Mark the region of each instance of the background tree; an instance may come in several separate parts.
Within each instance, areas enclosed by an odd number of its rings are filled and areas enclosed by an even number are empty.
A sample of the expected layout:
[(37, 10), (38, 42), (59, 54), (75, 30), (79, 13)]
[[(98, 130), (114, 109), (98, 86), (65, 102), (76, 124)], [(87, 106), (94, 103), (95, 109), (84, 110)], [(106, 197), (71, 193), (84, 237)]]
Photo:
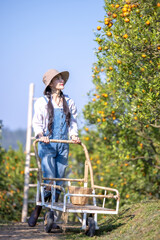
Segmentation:
[[(153, 0), (118, 0), (107, 0), (104, 5), (105, 13), (104, 19), (100, 23), (95, 34), (98, 46), (95, 53), (98, 61), (93, 64), (93, 81), (95, 88), (89, 94), (90, 100), (84, 110), (84, 115), (87, 121), (88, 127), (86, 132), (89, 138), (94, 142), (91, 156), (95, 165), (95, 174), (99, 175), (101, 179), (109, 185), (120, 190), (121, 198), (121, 202), (130, 201), (135, 201), (148, 198), (158, 198), (160, 190), (160, 176), (159, 172), (160, 166), (160, 88), (159, 76), (160, 62), (159, 56), (160, 52), (160, 46), (159, 42), (160, 38), (160, 2)], [(90, 129), (94, 129), (94, 132), (90, 133)]]

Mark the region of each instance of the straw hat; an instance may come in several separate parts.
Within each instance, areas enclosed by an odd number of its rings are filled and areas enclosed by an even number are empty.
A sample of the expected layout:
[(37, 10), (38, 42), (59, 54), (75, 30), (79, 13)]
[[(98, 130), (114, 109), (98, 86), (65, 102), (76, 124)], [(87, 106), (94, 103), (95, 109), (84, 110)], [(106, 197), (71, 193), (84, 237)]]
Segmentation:
[(60, 74), (61, 74), (63, 81), (64, 79), (64, 83), (65, 85), (69, 77), (69, 72), (67, 71), (60, 72), (54, 69), (52, 69), (48, 70), (44, 75), (43, 78), (43, 82), (46, 86), (45, 91), (44, 89), (44, 94), (46, 94), (47, 87), (48, 87), (51, 82), (53, 78)]

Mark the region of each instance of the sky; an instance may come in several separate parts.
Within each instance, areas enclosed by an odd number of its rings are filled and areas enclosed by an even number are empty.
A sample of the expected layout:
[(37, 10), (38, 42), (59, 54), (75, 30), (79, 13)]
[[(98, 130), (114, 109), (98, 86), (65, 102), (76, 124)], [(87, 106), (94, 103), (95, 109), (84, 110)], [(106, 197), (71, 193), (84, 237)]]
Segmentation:
[(79, 115), (79, 126), (83, 121), (82, 109), (88, 100), (87, 93), (93, 88), (92, 77), (92, 64), (96, 62), (95, 51), (97, 44), (94, 40), (95, 36), (94, 32), (99, 24), (99, 21), (104, 19), (104, 0), (0, 0), (0, 30), (1, 34), (0, 41), (0, 71), (1, 75), (0, 96), (0, 118), (3, 122), (3, 126), (12, 130), (27, 128), (27, 119), (28, 105), (29, 87), (32, 82), (34, 85), (34, 97), (37, 98), (43, 95), (44, 85), (42, 81), (43, 75), (47, 70), (52, 68), (61, 71), (69, 70), (70, 77), (64, 89), (64, 93), (69, 95), (75, 102), (77, 106)]

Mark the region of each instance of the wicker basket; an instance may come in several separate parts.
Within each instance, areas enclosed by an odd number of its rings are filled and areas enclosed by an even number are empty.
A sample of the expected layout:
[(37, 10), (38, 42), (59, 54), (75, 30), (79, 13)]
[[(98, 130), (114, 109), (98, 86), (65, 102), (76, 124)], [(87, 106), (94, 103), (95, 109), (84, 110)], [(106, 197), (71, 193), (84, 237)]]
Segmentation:
[[(69, 193), (74, 194), (90, 194), (92, 193), (92, 189), (90, 188), (81, 187), (73, 186), (69, 186)], [(71, 199), (71, 203), (75, 205), (84, 205), (88, 203), (88, 197), (86, 197), (72, 196)]]

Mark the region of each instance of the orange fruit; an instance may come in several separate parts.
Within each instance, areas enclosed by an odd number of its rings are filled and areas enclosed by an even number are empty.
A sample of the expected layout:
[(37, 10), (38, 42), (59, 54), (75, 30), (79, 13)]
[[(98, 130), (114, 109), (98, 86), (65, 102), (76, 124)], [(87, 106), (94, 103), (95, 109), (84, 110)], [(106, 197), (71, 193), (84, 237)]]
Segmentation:
[(130, 22), (130, 19), (129, 18), (125, 18), (124, 20), (126, 23)]
[(97, 30), (101, 30), (101, 26), (97, 26)]
[(121, 60), (117, 60), (117, 63), (120, 64), (122, 63)]
[(123, 12), (127, 12), (127, 8), (125, 7), (123, 7), (122, 10)]
[(123, 36), (124, 39), (127, 39), (128, 37), (127, 33), (126, 35), (125, 33)]
[(139, 69), (143, 72), (146, 70), (143, 68)]
[(158, 7), (160, 7), (160, 3), (158, 1), (157, 6)]
[(144, 54), (141, 55), (143, 56), (141, 57), (146, 58), (146, 55)]
[(117, 14), (114, 13), (112, 16), (113, 18), (117, 18)]
[(126, 17), (130, 15), (130, 13), (128, 12), (124, 12), (124, 17)]
[(105, 21), (104, 24), (107, 25), (109, 24), (109, 21)]
[(113, 23), (111, 21), (108, 26), (109, 28), (112, 27)]
[(109, 30), (107, 33), (107, 37), (108, 35), (109, 37), (113, 35), (112, 34)]
[(126, 3), (129, 4), (132, 2), (130, 0), (126, 0)]
[(109, 18), (105, 18), (104, 21), (106, 21), (110, 22), (111, 19)]
[(148, 19), (146, 22), (146, 25), (150, 25), (150, 21)]
[(98, 50), (101, 51), (102, 49), (101, 45), (99, 48), (98, 46)]
[(119, 8), (119, 6), (121, 5), (117, 4), (116, 3), (115, 8)]
[(157, 49), (160, 50), (160, 46), (158, 46)]
[(109, 70), (113, 70), (113, 67), (111, 66), (110, 65)]

